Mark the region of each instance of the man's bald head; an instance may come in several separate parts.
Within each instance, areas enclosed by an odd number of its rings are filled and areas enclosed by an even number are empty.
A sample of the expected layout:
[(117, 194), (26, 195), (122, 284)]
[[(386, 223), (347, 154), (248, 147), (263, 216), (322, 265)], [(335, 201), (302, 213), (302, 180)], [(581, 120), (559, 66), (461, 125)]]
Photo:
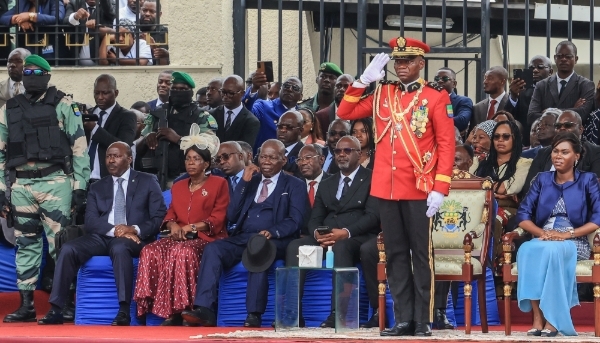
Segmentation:
[(564, 110), (558, 117), (556, 121), (556, 130), (559, 132), (571, 132), (575, 134), (580, 138), (583, 133), (584, 128), (583, 128), (581, 116), (577, 112), (570, 110)]
[(494, 66), (489, 69), (489, 72), (498, 75), (503, 78), (506, 79), (508, 78), (508, 73), (506, 69), (504, 67), (500, 66)]
[(242, 77), (239, 76), (234, 74), (227, 77), (223, 82), (223, 86), (228, 85), (233, 85), (240, 90), (246, 89), (245, 88), (245, 83)]
[(270, 148), (276, 150), (281, 156), (285, 156), (286, 151), (285, 149), (285, 145), (280, 141), (276, 139), (267, 139), (261, 146), (261, 150), (263, 150), (267, 148)]
[(126, 143), (121, 141), (117, 141), (109, 145), (107, 149), (108, 150), (112, 147), (120, 149), (126, 156), (131, 157), (132, 157), (132, 151), (130, 146)]
[(239, 153), (243, 153), (243, 151), (241, 145), (236, 141), (227, 141), (220, 144), (221, 147), (226, 147), (232, 149), (234, 152)]
[(342, 141), (343, 142), (347, 141), (351, 144), (353, 148), (360, 150), (360, 142), (356, 137), (352, 136), (345, 136), (341, 138), (340, 139), (337, 144), (338, 147)]

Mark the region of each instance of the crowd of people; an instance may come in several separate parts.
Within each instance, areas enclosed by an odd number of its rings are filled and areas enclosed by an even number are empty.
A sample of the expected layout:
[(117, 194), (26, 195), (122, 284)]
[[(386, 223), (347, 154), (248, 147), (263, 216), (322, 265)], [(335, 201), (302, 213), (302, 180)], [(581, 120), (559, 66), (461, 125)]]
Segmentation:
[[(169, 65), (168, 28), (160, 22), (161, 12), (160, 0), (15, 0), (13, 8), (8, 7), (0, 9), (0, 25), (4, 27), (6, 41), (1, 51), (5, 57), (11, 44), (26, 49), (45, 58), (51, 65), (72, 66), (119, 65)], [(16, 29), (16, 34), (10, 35), (11, 28)]]
[[(492, 180), (497, 209), (491, 244), (496, 268), (503, 263), (501, 235), (520, 226), (535, 237), (519, 249), (519, 307), (535, 312), (531, 336), (576, 335), (567, 311), (576, 304), (575, 261), (590, 258), (590, 247), (586, 237), (600, 225), (597, 178), (600, 174), (600, 148), (584, 136), (586, 124), (594, 121), (596, 104), (593, 83), (574, 72), (578, 52), (573, 42), (559, 42), (554, 55), (557, 72), (546, 56), (534, 56), (530, 63), (534, 85), (513, 78), (506, 93), (507, 70), (495, 66), (485, 73), (482, 86), (489, 97), (474, 105), (470, 99), (456, 94), (456, 72), (441, 67), (432, 83), (420, 78), (429, 46), (419, 41), (399, 36), (390, 42), (391, 54), (377, 54), (359, 78), (344, 73), (331, 61), (319, 65), (316, 94), (303, 101), (303, 81), (291, 75), (280, 83), (268, 83), (265, 74), (257, 70), (245, 81), (239, 74), (213, 80), (199, 90), (190, 74), (166, 69), (158, 74), (156, 100), (134, 102), (129, 110), (117, 104), (117, 81), (109, 73), (98, 76), (94, 84), (95, 106), (83, 106), (50, 84), (51, 66), (44, 58), (19, 47), (8, 55), (8, 79), (0, 86), (0, 167), (8, 177), (0, 179), (2, 214), (15, 229), (16, 259), (21, 306), (3, 319), (6, 323), (36, 321), (33, 295), (39, 276), (43, 232), (48, 240), (50, 256), (56, 260), (50, 299), (51, 309), (38, 324), (60, 324), (74, 319), (73, 286), (79, 267), (95, 255), (108, 255), (112, 258), (120, 308), (112, 325), (129, 325), (131, 300), (137, 302), (137, 315), (142, 321), (149, 312), (166, 319), (163, 324), (215, 326), (219, 275), (241, 261), (249, 272), (244, 327), (260, 327), (267, 303), (268, 269), (275, 259), (285, 260), (286, 267), (298, 266), (298, 247), (308, 245), (334, 249), (334, 267), (351, 267), (361, 262), (373, 316), (360, 327), (378, 327), (377, 234), (384, 231), (389, 286), (394, 302), (394, 322), (381, 336), (431, 335), (431, 324), (439, 329), (453, 329), (445, 314), (449, 283), (434, 282), (430, 221), (449, 192), (453, 168)], [(69, 239), (56, 251), (54, 236), (79, 217), (87, 234)], [(320, 327), (335, 327), (336, 318), (345, 318), (348, 304), (332, 302), (331, 311)], [(381, 81), (372, 93), (367, 88), (383, 78), (390, 58), (400, 81)], [(140, 257), (136, 285), (133, 290), (133, 257)], [(559, 286), (541, 282), (548, 277), (564, 280)], [(305, 275), (301, 272), (298, 286), (302, 295)], [(562, 298), (561, 307), (546, 305)], [(170, 204), (165, 204), (163, 192), (170, 194)], [(325, 234), (316, 228), (329, 227)]]

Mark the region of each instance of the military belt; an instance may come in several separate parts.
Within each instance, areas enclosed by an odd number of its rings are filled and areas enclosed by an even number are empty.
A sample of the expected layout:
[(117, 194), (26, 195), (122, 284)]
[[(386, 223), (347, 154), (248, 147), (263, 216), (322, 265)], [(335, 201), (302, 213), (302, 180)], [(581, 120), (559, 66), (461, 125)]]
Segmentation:
[(26, 178), (30, 179), (39, 178), (45, 177), (55, 172), (63, 169), (61, 165), (57, 164), (43, 169), (34, 170), (16, 171), (15, 170), (15, 174), (16, 178)]

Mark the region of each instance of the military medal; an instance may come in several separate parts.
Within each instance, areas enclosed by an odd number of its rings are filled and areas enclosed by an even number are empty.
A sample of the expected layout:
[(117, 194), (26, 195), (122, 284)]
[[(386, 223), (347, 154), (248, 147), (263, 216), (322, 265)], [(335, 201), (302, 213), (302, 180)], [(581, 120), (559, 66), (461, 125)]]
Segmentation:
[(396, 131), (400, 132), (402, 129), (403, 128), (401, 123), (397, 123), (395, 126)]

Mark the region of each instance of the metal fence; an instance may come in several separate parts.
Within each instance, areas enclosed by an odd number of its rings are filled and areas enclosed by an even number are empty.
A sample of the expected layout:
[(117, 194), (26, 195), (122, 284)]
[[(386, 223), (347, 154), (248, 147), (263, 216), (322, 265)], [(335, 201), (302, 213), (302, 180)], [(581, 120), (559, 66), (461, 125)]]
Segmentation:
[[(393, 35), (411, 36), (433, 44), (424, 77), (432, 80), (438, 67), (451, 65), (461, 71), (457, 75), (463, 94), (474, 94), (477, 101), (485, 97), (481, 85), (482, 76), (491, 65), (502, 65), (509, 70), (511, 66), (527, 67), (530, 56), (541, 54), (552, 58), (557, 40), (577, 40), (580, 61), (585, 60), (590, 66), (578, 66), (577, 72), (594, 80), (594, 39), (600, 26), (594, 22), (600, 19), (595, 13), (595, 0), (532, 1), (486, 0), (252, 0), (234, 0), (234, 72), (239, 75), (245, 75), (247, 44), (257, 44), (256, 60), (260, 60), (263, 44), (272, 44), (276, 40), (271, 36), (265, 38), (261, 32), (262, 14), (266, 11), (278, 11), (277, 43), (279, 47), (277, 65), (279, 82), (283, 76), (282, 66), (285, 58), (282, 48), (283, 34), (283, 13), (287, 11), (297, 12), (298, 62), (297, 75), (302, 78), (304, 48), (302, 44), (304, 15), (312, 19), (314, 32), (319, 34), (318, 63), (330, 60), (334, 54), (338, 60), (331, 60), (343, 68), (351, 64), (356, 66), (355, 74), (359, 75), (365, 68), (371, 56), (379, 52), (389, 52), (386, 37)], [(247, 13), (251, 10), (256, 11), (257, 25), (256, 42), (248, 42)], [(477, 68), (469, 74), (469, 66), (473, 62)], [(349, 54), (348, 46), (356, 43), (356, 48)]]

